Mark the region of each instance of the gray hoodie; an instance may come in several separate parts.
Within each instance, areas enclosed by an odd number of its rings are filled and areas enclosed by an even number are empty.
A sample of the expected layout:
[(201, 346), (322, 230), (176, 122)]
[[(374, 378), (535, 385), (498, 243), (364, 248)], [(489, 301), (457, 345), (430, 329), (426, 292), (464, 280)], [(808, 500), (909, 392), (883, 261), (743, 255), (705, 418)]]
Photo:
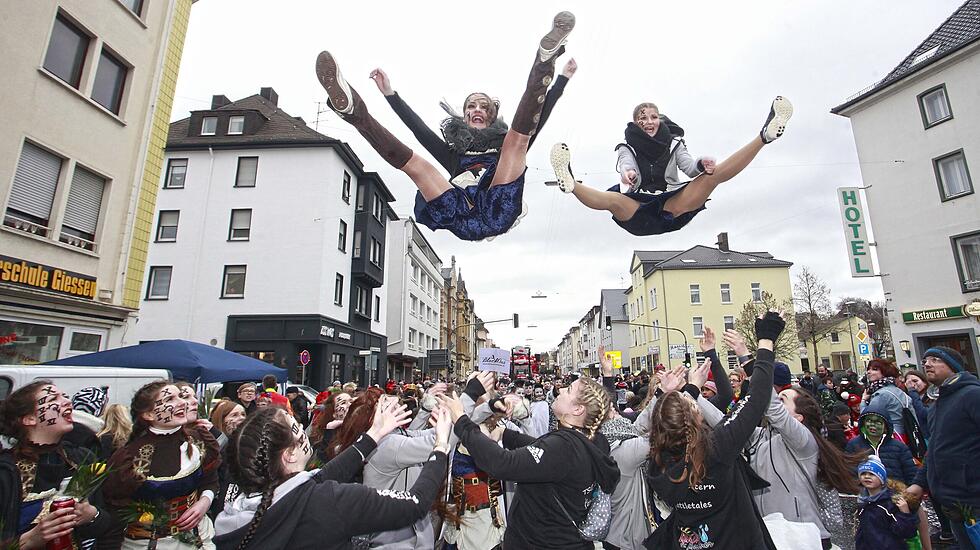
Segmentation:
[[(675, 137), (670, 146), (674, 151), (669, 160), (663, 177), (667, 182), (667, 192), (683, 187), (679, 180), (678, 168), (692, 179), (701, 173), (698, 167), (698, 161), (688, 151), (682, 139)], [(622, 176), (627, 170), (631, 169), (635, 171), (637, 180), (636, 185), (640, 186), (642, 182), (636, 159), (631, 149), (627, 146), (617, 147), (617, 155), (616, 170)], [(625, 192), (629, 190), (629, 185), (620, 183), (620, 191)]]

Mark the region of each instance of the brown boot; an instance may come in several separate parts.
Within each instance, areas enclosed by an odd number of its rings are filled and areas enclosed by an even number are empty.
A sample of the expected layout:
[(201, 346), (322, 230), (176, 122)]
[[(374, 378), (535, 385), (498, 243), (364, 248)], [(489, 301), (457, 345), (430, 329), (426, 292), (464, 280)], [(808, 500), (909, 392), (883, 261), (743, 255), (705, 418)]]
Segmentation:
[(396, 138), (371, 116), (359, 94), (351, 88), (341, 74), (337, 63), (329, 52), (321, 52), (316, 62), (316, 74), (321, 84), (328, 93), (328, 105), (344, 120), (354, 126), (383, 159), (398, 170), (404, 167), (413, 155), (412, 151)]
[(574, 26), (575, 20), (573, 15), (569, 12), (561, 12), (554, 17), (552, 30), (541, 39), (534, 63), (531, 69), (526, 88), (515, 112), (511, 127), (515, 131), (523, 135), (533, 136), (536, 131), (547, 90), (553, 79), (555, 59), (564, 52), (564, 42)]

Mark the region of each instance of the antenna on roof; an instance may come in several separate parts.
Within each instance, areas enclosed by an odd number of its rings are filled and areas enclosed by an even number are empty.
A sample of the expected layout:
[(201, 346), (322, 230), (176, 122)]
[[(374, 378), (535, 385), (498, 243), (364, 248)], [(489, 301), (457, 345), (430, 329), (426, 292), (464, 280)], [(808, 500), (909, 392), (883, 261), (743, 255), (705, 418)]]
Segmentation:
[(319, 132), (318, 128), (322, 113), (333, 111), (329, 107), (325, 101), (316, 101), (317, 110), (316, 117), (314, 124), (314, 130)]

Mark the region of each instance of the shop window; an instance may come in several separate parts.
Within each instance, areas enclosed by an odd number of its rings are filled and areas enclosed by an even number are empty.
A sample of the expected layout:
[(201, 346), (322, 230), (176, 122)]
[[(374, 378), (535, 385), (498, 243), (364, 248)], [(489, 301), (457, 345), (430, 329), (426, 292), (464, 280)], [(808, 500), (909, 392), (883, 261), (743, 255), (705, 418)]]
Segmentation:
[(80, 86), (81, 77), (91, 38), (89, 35), (60, 13), (55, 19), (54, 25), (43, 65), (46, 70), (76, 89)]
[(173, 270), (172, 266), (151, 266), (149, 273), (146, 300), (165, 300), (169, 298), (169, 292)]
[(929, 128), (953, 118), (945, 86), (944, 84), (923, 93), (918, 96), (920, 110), (925, 128)]
[(167, 172), (164, 184), (164, 189), (183, 189), (185, 184), (185, 178), (187, 170), (188, 159), (184, 158), (174, 158), (168, 160)]
[(13, 180), (3, 224), (7, 226), (41, 236), (47, 236), (53, 202), (58, 186), (64, 159), (25, 140)]
[(232, 209), (231, 214), (228, 241), (248, 241), (250, 238), (250, 229), (252, 209)]
[(980, 231), (969, 234), (952, 238), (953, 248), (961, 286), (963, 293), (980, 291)]
[(244, 294), (246, 273), (246, 266), (242, 265), (230, 265), (224, 267), (223, 281), (221, 298), (244, 298)]
[(203, 117), (202, 119), (201, 136), (210, 136), (216, 134), (218, 118), (213, 116), (208, 117)]
[(63, 327), (36, 324), (0, 319), (0, 363), (16, 365), (32, 365), (58, 359), (59, 352), (64, 331)]
[(243, 133), (244, 129), (245, 117), (242, 115), (229, 116), (228, 130), (227, 128), (227, 135), (239, 135)]
[(81, 352), (85, 353), (92, 352), (96, 352), (100, 350), (102, 335), (76, 331), (72, 333), (69, 348), (70, 352)]
[(120, 113), (127, 75), (129, 71), (128, 65), (103, 47), (100, 57), (92, 90), (91, 98), (98, 103), (116, 115)]
[(256, 183), (258, 157), (239, 157), (238, 162), (238, 167), (236, 175), (235, 187), (255, 187)]
[(341, 377), (344, 359), (344, 355), (336, 353), (332, 353), (330, 357), (330, 361), (331, 379), (335, 381), (339, 381)]
[(973, 188), (963, 149), (934, 159), (934, 168), (940, 191), (942, 200), (946, 201), (973, 193)]
[(176, 242), (177, 234), (179, 219), (179, 210), (159, 211), (158, 225), (155, 242)]

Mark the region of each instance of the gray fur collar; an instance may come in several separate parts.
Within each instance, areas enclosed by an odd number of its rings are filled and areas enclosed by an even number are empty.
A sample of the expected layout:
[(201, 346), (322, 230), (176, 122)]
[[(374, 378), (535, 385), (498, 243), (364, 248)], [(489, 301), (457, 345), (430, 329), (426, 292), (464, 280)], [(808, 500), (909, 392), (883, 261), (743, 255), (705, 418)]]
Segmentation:
[(441, 124), (442, 134), (448, 145), (458, 154), (492, 152), (498, 152), (502, 146), (503, 140), (508, 130), (507, 124), (498, 117), (488, 128), (480, 129), (469, 127), (464, 121), (462, 117), (451, 114), (448, 118), (444, 119)]

